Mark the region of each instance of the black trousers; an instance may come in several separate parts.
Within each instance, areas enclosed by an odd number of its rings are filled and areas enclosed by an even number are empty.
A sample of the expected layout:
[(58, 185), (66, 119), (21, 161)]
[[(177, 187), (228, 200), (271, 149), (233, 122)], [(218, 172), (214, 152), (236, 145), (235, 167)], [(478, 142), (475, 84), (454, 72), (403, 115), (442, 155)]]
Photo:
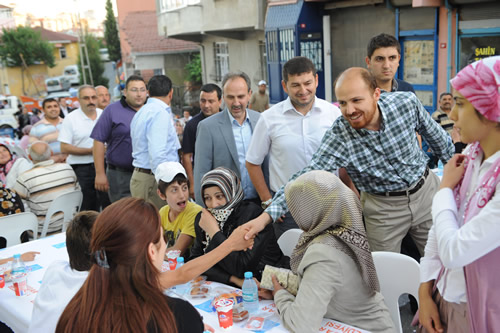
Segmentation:
[(100, 211), (109, 205), (110, 201), (107, 192), (103, 192), (96, 190), (94, 186), (96, 173), (95, 172), (94, 163), (88, 164), (72, 164), (71, 166), (75, 172), (83, 194), (83, 198), (82, 205), (80, 211), (89, 210)]

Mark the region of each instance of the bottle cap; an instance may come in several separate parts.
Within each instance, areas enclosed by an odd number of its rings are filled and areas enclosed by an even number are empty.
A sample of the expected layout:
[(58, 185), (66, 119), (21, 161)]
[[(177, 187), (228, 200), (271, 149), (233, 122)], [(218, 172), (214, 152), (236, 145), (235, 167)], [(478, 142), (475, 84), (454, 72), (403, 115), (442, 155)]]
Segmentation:
[(251, 272), (245, 272), (244, 275), (245, 279), (251, 279), (253, 277), (253, 273)]
[(14, 253), (13, 258), (19, 258), (22, 256), (19, 254), (15, 254)]
[(177, 264), (182, 263), (184, 263), (184, 258), (182, 257), (178, 257), (177, 260)]

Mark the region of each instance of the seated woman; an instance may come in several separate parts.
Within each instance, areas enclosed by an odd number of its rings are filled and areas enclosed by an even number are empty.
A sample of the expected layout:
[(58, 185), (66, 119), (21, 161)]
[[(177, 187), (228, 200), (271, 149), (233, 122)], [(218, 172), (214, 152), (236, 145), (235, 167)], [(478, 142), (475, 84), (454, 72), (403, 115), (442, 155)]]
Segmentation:
[(161, 226), (161, 222), (157, 209), (151, 204), (137, 198), (125, 198), (110, 205), (101, 212), (93, 227), (90, 248), (96, 262), (91, 268), (84, 284), (69, 303), (61, 316), (57, 325), (56, 332), (189, 332), (203, 332), (204, 327), (201, 317), (195, 308), (185, 301), (163, 295), (160, 283), (160, 272), (165, 254), (166, 247)]
[[(355, 194), (334, 175), (325, 171), (312, 171), (299, 177), (294, 181), (287, 184), (285, 188), (285, 198), (292, 216), (303, 232), (290, 258), (290, 265), (293, 272), (299, 275), (300, 283), (297, 296), (294, 296), (281, 287), (273, 275), (274, 290), (272, 294), (284, 326), (294, 332), (317, 332), (324, 317), (332, 319), (373, 332), (396, 332), (383, 298), (379, 291), (379, 285), (362, 220), (361, 205)], [(261, 292), (261, 296), (269, 299), (271, 292)]]
[[(228, 168), (219, 167), (205, 174), (201, 181), (202, 196), (205, 206), (209, 209), (199, 213), (195, 220), (195, 231), (196, 235), (195, 242), (191, 250), (191, 259), (198, 257), (213, 250), (228, 238), (234, 230), (262, 213), (262, 208), (251, 202), (243, 201), (243, 191), (240, 181), (234, 172)], [(254, 247), (250, 250), (233, 252), (210, 269), (204, 273), (210, 281), (215, 281), (227, 284), (231, 283), (239, 287), (243, 284), (244, 272), (250, 271), (259, 279), (266, 264), (281, 267), (284, 257), (277, 243), (272, 225), (268, 225), (263, 231), (258, 234), (254, 240)]]
[(12, 188), (16, 182), (19, 175), (24, 172), (32, 168), (32, 163), (26, 159), (21, 157), (18, 158), (15, 154), (12, 154), (11, 150), (6, 144), (0, 143), (0, 180), (4, 183), (7, 188)]
[(434, 196), (432, 209), (433, 225), (430, 229), (424, 257), (421, 261), (421, 285), (419, 290), (420, 308), (419, 314), (420, 324), (424, 326), (426, 332), (500, 332), (500, 280), (498, 276), (498, 265), (500, 258), (500, 95), (500, 56), (495, 56), (472, 63), (460, 71), (451, 81), (454, 91), (455, 105), (449, 114), (459, 132), (463, 143), (469, 144), (463, 155), (457, 154), (445, 165), (439, 191)]

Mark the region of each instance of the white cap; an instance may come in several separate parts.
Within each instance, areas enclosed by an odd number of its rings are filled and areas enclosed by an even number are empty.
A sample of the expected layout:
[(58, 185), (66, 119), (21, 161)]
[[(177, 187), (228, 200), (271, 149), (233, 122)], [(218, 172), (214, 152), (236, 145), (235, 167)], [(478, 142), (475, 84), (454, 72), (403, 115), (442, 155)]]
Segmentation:
[(177, 162), (166, 162), (159, 164), (154, 174), (157, 184), (161, 180), (167, 183), (170, 183), (174, 178), (177, 174), (181, 174), (185, 176), (187, 179), (187, 176), (185, 170), (181, 164)]
[(264, 80), (262, 80), (258, 82), (259, 87), (261, 85), (267, 85), (266, 81)]

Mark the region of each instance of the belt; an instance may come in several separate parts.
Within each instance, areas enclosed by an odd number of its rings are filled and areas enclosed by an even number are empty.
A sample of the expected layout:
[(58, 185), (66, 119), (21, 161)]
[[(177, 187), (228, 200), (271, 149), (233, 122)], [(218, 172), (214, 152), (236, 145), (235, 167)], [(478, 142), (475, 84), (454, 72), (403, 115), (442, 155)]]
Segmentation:
[(372, 193), (372, 194), (380, 196), (389, 196), (387, 197), (394, 196), (408, 196), (415, 193), (424, 185), (426, 177), (428, 176), (429, 172), (429, 168), (427, 167), (423, 175), (417, 183), (412, 189), (408, 190), (398, 191), (388, 192), (384, 192)]
[(110, 170), (114, 170), (123, 172), (127, 172), (129, 173), (133, 172), (134, 169), (130, 168), (122, 168), (108, 163), (107, 166)]
[(147, 174), (153, 175), (152, 171), (150, 170), (152, 169), (147, 169), (135, 167), (134, 170), (135, 171)]

